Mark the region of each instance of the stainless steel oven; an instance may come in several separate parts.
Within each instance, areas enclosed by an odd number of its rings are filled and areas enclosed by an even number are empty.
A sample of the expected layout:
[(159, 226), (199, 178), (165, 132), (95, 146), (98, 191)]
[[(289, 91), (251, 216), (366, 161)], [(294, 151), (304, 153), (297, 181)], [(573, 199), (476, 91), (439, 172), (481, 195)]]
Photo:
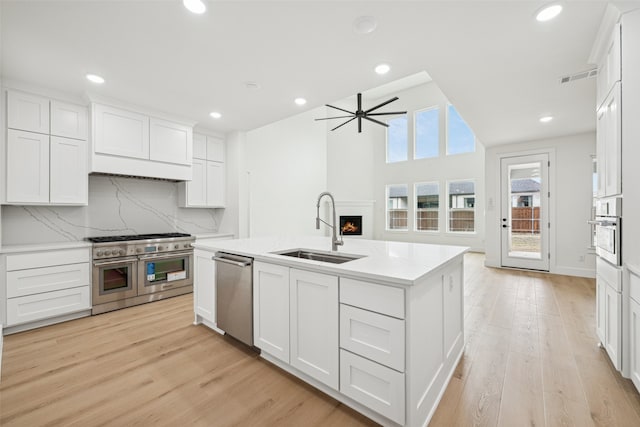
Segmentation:
[(188, 286), (193, 284), (193, 250), (187, 252), (183, 252), (166, 254), (156, 254), (139, 257), (140, 262), (138, 266), (138, 295), (154, 293), (183, 286)]
[(613, 265), (618, 266), (622, 266), (621, 247), (621, 228), (622, 224), (621, 211), (621, 207), (622, 199), (618, 197), (606, 198), (597, 200), (596, 205), (596, 217), (594, 222), (596, 238), (595, 237), (596, 254)]
[(136, 296), (137, 294), (137, 287), (136, 283), (138, 259), (137, 257), (127, 257), (109, 260), (99, 260), (93, 262), (92, 293), (93, 305), (102, 304)]

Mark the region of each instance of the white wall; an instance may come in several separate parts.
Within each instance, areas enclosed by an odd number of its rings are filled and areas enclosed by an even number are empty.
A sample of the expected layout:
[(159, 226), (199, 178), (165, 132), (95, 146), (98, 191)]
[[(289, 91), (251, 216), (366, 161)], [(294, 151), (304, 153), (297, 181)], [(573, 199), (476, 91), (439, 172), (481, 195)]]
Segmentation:
[(548, 152), (554, 153), (550, 171), (551, 212), (550, 247), (551, 255), (550, 272), (554, 273), (588, 277), (595, 277), (595, 257), (590, 249), (590, 227), (587, 223), (591, 216), (592, 193), (591, 183), (593, 166), (592, 157), (595, 153), (595, 133), (584, 134), (516, 144), (491, 147), (486, 150), (486, 172), (485, 176), (486, 196), (486, 237), (485, 242), (486, 266), (500, 266), (501, 235), (500, 222), (500, 157), (509, 154), (515, 155)]
[[(380, 111), (407, 110), (410, 147), (409, 158), (413, 158), (413, 111), (435, 106), (440, 106), (440, 156), (436, 158), (386, 164), (386, 128), (364, 120), (362, 133), (358, 134), (355, 122), (328, 134), (328, 181), (330, 190), (338, 200), (375, 200), (375, 218), (374, 237), (378, 239), (462, 245), (483, 251), (484, 229), (483, 203), (484, 197), (484, 147), (478, 142), (475, 153), (446, 156), (445, 139), (447, 99), (435, 83), (429, 83), (374, 100), (364, 99), (365, 106), (378, 104), (396, 95), (400, 99)], [(387, 184), (408, 184), (411, 197), (414, 183), (429, 181), (440, 181), (440, 213), (441, 231), (430, 233), (412, 231), (414, 214), (409, 212), (410, 231), (386, 231), (386, 198), (385, 189)], [(444, 232), (446, 197), (445, 199), (446, 180), (474, 179), (476, 184), (476, 232), (472, 234), (448, 233)], [(410, 196), (410, 206), (415, 205)]]
[(225, 161), (226, 173), (226, 206), (221, 219), (219, 232), (224, 233), (233, 233), (236, 238), (248, 237), (248, 222), (246, 206), (248, 202), (246, 197), (247, 193), (246, 186), (245, 143), (245, 138), (246, 134), (243, 132), (234, 132), (227, 135), (225, 139), (226, 155)]
[(315, 231), (316, 201), (318, 194), (327, 189), (327, 148), (326, 127), (313, 119), (324, 116), (324, 108), (318, 108), (251, 131), (246, 133), (246, 170), (249, 174), (248, 179), (248, 206), (241, 207), (240, 216), (248, 214), (250, 227), (247, 234), (252, 237), (271, 235), (302, 234), (322, 234), (323, 230)]

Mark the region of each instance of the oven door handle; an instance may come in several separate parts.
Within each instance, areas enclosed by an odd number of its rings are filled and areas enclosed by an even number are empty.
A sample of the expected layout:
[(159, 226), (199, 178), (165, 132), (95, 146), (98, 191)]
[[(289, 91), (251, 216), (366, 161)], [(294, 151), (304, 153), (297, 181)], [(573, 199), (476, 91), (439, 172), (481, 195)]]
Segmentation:
[(187, 256), (191, 256), (193, 253), (193, 251), (184, 251), (182, 252), (175, 252), (168, 254), (161, 254), (145, 256), (140, 256), (138, 259), (141, 261), (164, 259), (180, 257), (187, 255)]
[(591, 220), (593, 221), (587, 221), (588, 224), (590, 224), (602, 227), (616, 227), (617, 225), (617, 221), (596, 220)]
[(137, 258), (133, 257), (135, 258), (128, 258), (109, 261), (99, 262), (93, 262), (93, 265), (96, 267), (119, 264), (125, 264), (135, 262), (137, 261)]

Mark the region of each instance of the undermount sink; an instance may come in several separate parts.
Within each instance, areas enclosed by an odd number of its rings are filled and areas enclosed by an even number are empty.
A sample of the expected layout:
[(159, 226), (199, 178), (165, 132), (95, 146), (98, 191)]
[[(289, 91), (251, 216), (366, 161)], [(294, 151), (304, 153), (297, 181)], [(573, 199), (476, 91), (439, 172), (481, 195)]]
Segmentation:
[(273, 254), (281, 255), (291, 257), (311, 260), (336, 264), (339, 264), (365, 257), (362, 255), (343, 254), (334, 252), (326, 252), (303, 249), (290, 249), (282, 251), (273, 252)]

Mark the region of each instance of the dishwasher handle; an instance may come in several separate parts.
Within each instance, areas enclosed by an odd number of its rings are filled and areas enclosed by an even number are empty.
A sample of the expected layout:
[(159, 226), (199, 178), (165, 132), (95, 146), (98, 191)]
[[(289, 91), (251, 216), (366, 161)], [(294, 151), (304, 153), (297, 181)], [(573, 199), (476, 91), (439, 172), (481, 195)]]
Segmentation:
[(240, 267), (246, 267), (251, 265), (253, 263), (250, 261), (243, 262), (241, 261), (237, 261), (222, 257), (215, 256), (211, 259), (217, 262), (220, 262), (233, 265)]

